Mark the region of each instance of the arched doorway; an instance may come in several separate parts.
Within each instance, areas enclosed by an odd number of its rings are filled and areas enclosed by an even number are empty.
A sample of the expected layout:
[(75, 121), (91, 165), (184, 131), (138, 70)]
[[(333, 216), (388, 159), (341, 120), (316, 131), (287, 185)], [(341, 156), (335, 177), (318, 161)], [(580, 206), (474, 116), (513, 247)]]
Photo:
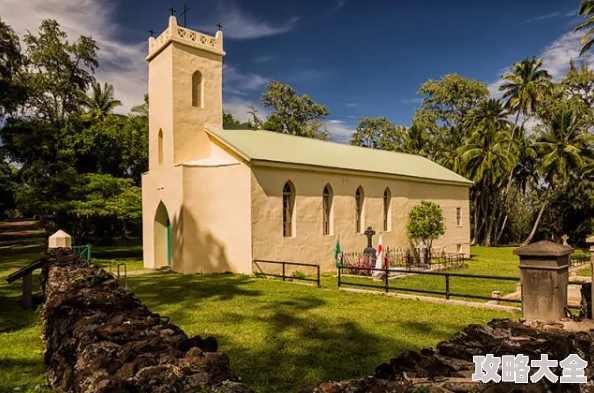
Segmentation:
[(172, 253), (171, 240), (171, 226), (167, 210), (164, 204), (160, 202), (155, 215), (154, 228), (154, 251), (155, 267), (165, 266), (171, 266), (171, 257)]

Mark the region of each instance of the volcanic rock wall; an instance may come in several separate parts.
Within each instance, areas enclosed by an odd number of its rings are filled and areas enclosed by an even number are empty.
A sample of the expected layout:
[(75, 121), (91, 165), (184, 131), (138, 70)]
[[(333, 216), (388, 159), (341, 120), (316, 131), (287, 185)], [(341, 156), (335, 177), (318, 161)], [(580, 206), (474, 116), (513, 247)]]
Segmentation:
[(191, 392), (236, 393), (251, 393), (250, 389), (238, 382), (236, 377), (229, 371), (229, 360), (227, 356), (217, 351), (217, 341), (212, 338), (189, 337), (178, 327), (169, 323), (168, 318), (152, 313), (131, 293), (120, 287), (112, 275), (85, 261), (70, 249), (52, 249), (44, 257), (46, 261), (42, 282), (46, 300), (43, 309), (43, 338), (45, 346), (44, 360), (47, 366), (50, 386), (58, 392), (92, 393)]
[[(594, 392), (594, 331), (576, 332), (568, 332), (559, 325), (534, 324), (530, 326), (509, 320), (494, 320), (486, 325), (471, 325), (448, 340), (438, 344), (436, 349), (425, 349), (420, 352), (408, 351), (403, 352), (388, 362), (377, 367), (373, 376), (339, 382), (327, 382), (315, 387), (308, 388), (301, 393), (417, 393), (421, 392), (440, 393), (465, 392), (480, 393), (529, 393)], [(588, 380), (588, 384), (554, 384), (544, 378), (535, 384), (489, 383), (473, 382), (470, 377), (474, 371), (473, 356), (491, 354), (495, 356), (524, 354), (532, 359), (540, 359), (540, 354), (548, 354), (550, 359), (562, 361), (570, 354), (576, 354), (589, 363), (585, 371)], [(558, 368), (551, 370), (560, 377), (562, 371)]]

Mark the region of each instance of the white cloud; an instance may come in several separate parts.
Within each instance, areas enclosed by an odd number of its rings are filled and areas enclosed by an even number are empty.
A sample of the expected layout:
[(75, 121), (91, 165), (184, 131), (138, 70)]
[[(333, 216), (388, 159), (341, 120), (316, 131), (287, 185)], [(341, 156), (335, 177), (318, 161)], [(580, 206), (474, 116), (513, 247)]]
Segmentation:
[(266, 108), (262, 107), (257, 101), (253, 101), (239, 97), (231, 97), (229, 98), (224, 98), (223, 107), (225, 112), (230, 113), (236, 119), (242, 122), (248, 121), (250, 117), (247, 112), (252, 104), (257, 110), (257, 114), (260, 119), (264, 120), (270, 112)]
[(251, 92), (256, 91), (264, 87), (269, 80), (269, 79), (253, 73), (242, 73), (233, 67), (229, 66), (225, 64), (223, 67), (224, 91), (231, 94), (240, 95), (246, 95)]
[(350, 140), (351, 135), (356, 131), (356, 127), (348, 124), (341, 120), (327, 120), (326, 125), (327, 129), (331, 135), (332, 139), (337, 142), (346, 143)]
[(330, 14), (337, 12), (345, 6), (348, 1), (349, 0), (339, 0), (326, 12)]
[(555, 18), (559, 16), (560, 16), (561, 13), (559, 12), (553, 12), (553, 13), (541, 15), (529, 19), (524, 22), (529, 23), (535, 21), (540, 21)]
[(269, 55), (263, 55), (261, 56), (257, 56), (253, 58), (252, 59), (253, 62), (258, 63), (266, 63), (271, 61), (275, 59), (275, 56)]
[[(558, 81), (562, 79), (570, 68), (569, 63), (572, 58), (577, 62), (575, 63), (584, 62), (594, 68), (594, 52), (587, 53), (580, 57), (579, 54), (581, 47), (580, 40), (584, 32), (568, 32), (560, 37), (544, 48), (536, 58), (543, 58), (543, 66), (551, 75), (554, 81)], [(502, 93), (498, 90), (503, 82), (500, 78), (494, 82), (490, 83), (488, 87), (492, 97), (497, 98), (501, 97)], [(500, 71), (499, 76), (509, 71), (509, 67)]]
[(38, 30), (40, 24), (43, 19), (54, 19), (58, 21), (63, 29), (68, 35), (69, 41), (75, 41), (80, 35), (90, 35), (95, 39), (100, 48), (99, 55), (100, 66), (95, 75), (100, 82), (106, 81), (114, 85), (116, 96), (124, 105), (117, 110), (122, 113), (126, 113), (132, 106), (142, 103), (143, 96), (147, 90), (147, 66), (145, 59), (148, 44), (146, 42), (128, 43), (121, 39), (123, 29), (113, 24), (114, 3), (106, 0), (4, 0), (0, 2), (0, 14), (5, 22), (11, 26), (20, 36), (28, 30), (35, 34)]
[(222, 1), (218, 3), (216, 16), (222, 25), (225, 37), (233, 39), (252, 39), (283, 34), (292, 30), (300, 18), (294, 17), (278, 25), (273, 25), (265, 21), (259, 20), (243, 11), (234, 2)]

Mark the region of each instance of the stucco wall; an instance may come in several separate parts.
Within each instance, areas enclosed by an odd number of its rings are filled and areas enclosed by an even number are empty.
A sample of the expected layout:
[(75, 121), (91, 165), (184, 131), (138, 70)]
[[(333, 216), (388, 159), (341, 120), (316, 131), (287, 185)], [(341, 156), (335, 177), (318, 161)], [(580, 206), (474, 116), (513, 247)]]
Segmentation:
[[(339, 236), (342, 249), (346, 251), (361, 251), (366, 245), (366, 236), (356, 232), (356, 221), (355, 194), (357, 187), (362, 186), (364, 191), (363, 228), (370, 226), (378, 233), (382, 233), (385, 247), (406, 247), (408, 243), (406, 229), (408, 213), (411, 207), (422, 199), (429, 199), (438, 203), (444, 211), (447, 230), (445, 235), (435, 242), (436, 246), (447, 245), (447, 252), (456, 252), (459, 244), (462, 252), (469, 252), (468, 187), (439, 184), (419, 183), (400, 179), (371, 177), (351, 174), (323, 173), (294, 169), (286, 169), (254, 166), (252, 174), (252, 218), (253, 258), (321, 264), (326, 271), (334, 267), (333, 253), (336, 241)], [(286, 180), (291, 180), (296, 190), (295, 212), (296, 218), (296, 230), (293, 237), (282, 237), (282, 190)], [(331, 235), (322, 235), (322, 190), (327, 183), (333, 188), (333, 231)], [(383, 194), (388, 186), (392, 195), (391, 206), (391, 230), (383, 233)], [(455, 227), (457, 206), (462, 207), (462, 227)], [(375, 246), (378, 239), (377, 234), (374, 238)]]
[(184, 167), (184, 184), (183, 235), (184, 256), (182, 264), (175, 264), (172, 269), (185, 273), (201, 273), (224, 272), (251, 273), (251, 250), (250, 169), (242, 163), (229, 165), (208, 167)]

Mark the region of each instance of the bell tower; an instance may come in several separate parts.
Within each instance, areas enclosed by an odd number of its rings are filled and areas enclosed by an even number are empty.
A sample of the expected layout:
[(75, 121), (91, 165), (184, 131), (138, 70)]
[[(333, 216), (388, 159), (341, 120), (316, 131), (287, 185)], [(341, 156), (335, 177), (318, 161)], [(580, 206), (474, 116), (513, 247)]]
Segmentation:
[(214, 37), (179, 26), (175, 16), (170, 16), (168, 27), (159, 37), (149, 37), (149, 47), (147, 59), (149, 63), (148, 93), (149, 97), (149, 171), (207, 157), (210, 149), (210, 143), (204, 129), (205, 124), (222, 125), (222, 61), (224, 56), (222, 31), (218, 31)]

